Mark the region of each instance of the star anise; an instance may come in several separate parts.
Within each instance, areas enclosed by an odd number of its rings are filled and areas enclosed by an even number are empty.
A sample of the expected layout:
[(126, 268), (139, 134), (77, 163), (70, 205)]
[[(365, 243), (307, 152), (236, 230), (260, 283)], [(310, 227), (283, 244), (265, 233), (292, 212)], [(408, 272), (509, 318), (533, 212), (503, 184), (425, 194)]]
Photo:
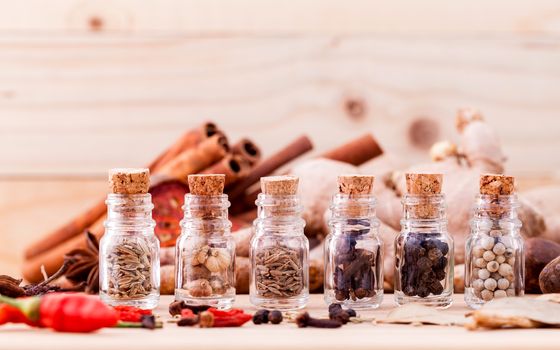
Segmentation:
[(86, 235), (87, 249), (75, 249), (65, 255), (65, 261), (71, 262), (64, 276), (70, 281), (76, 283), (85, 283), (85, 292), (92, 294), (99, 292), (99, 244), (97, 238), (90, 232), (86, 230)]

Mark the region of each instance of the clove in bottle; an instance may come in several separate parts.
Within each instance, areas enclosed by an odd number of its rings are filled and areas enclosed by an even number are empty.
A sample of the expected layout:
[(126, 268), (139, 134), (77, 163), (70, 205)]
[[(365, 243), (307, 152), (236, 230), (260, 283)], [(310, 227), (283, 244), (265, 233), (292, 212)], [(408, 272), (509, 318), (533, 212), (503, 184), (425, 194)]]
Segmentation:
[(465, 282), (465, 300), (468, 306), (477, 309), (487, 302), (496, 298), (520, 296), (524, 294), (524, 243), (519, 231), (522, 224), (517, 215), (518, 201), (514, 191), (514, 178), (510, 176), (491, 174), (485, 174), (480, 176), (480, 192), (476, 199), (471, 226), (471, 233), (466, 241)]
[(228, 219), (228, 209), (230, 205), (227, 195), (223, 194), (225, 179), (224, 174), (198, 174), (188, 176), (190, 193), (185, 194), (184, 217), (181, 222), (182, 232), (176, 243), (176, 276), (175, 299), (183, 301), (189, 305), (207, 305), (224, 309), (228, 309), (232, 307), (235, 297), (235, 243), (230, 233), (231, 223)]
[(333, 196), (331, 207), (330, 233), (325, 240), (325, 265), (324, 298), (327, 304), (339, 303), (348, 308), (364, 309), (369, 308), (377, 308), (381, 303), (383, 296), (383, 269), (382, 242), (378, 235), (379, 222), (375, 215), (375, 199), (372, 193), (374, 177), (365, 175), (343, 175), (338, 177), (339, 193)]
[(452, 304), (454, 259), (453, 252), (453, 241), (447, 230), (447, 222), (445, 208), (445, 198), (441, 191), (443, 175), (439, 174), (406, 174), (407, 193), (402, 200), (404, 213), (401, 222), (401, 231), (395, 241), (395, 300), (398, 305), (414, 302), (445, 309)]
[(105, 224), (105, 233), (100, 241), (99, 256), (99, 273), (100, 297), (106, 303), (113, 306), (124, 305), (133, 306), (144, 309), (152, 309), (158, 306), (160, 281), (159, 242), (154, 233), (155, 222), (152, 218), (153, 206), (149, 192), (149, 169), (112, 169), (109, 173), (109, 182), (111, 191), (106, 201), (108, 208)]
[(255, 233), (251, 241), (250, 256), (251, 263), (250, 286), (250, 300), (257, 308), (291, 310), (303, 308), (307, 304), (309, 297), (309, 287), (308, 264), (309, 244), (303, 230), (305, 223), (301, 216), (302, 208), (297, 192), (298, 178), (294, 176), (274, 176), (261, 178), (261, 191), (256, 202), (258, 209), (258, 217), (253, 224)]

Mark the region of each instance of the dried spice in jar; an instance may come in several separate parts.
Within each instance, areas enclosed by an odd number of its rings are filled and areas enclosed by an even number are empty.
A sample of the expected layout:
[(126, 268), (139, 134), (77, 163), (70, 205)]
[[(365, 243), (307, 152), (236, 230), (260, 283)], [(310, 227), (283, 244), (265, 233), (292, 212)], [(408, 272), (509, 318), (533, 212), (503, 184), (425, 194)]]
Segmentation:
[(257, 199), (258, 211), (258, 217), (254, 224), (255, 234), (251, 242), (250, 257), (252, 265), (250, 287), (250, 299), (253, 304), (260, 308), (291, 310), (301, 308), (305, 306), (309, 298), (308, 263), (309, 243), (303, 232), (304, 222), (301, 216), (302, 208), (297, 194), (298, 178), (293, 176), (261, 177), (261, 186), (262, 192)]
[(176, 277), (175, 296), (176, 300), (181, 300), (190, 305), (208, 305), (220, 308), (232, 308), (235, 296), (235, 243), (230, 233), (231, 223), (228, 219), (228, 208), (230, 204), (227, 197), (223, 192), (226, 177), (222, 174), (199, 174), (189, 176), (188, 181), (190, 193), (185, 196), (184, 217), (181, 222), (182, 232), (176, 244)]
[(159, 269), (159, 242), (154, 234), (155, 223), (152, 217), (153, 205), (151, 201), (151, 196), (148, 192), (149, 184), (149, 171), (145, 169), (112, 169), (109, 173), (109, 180), (111, 192), (106, 201), (108, 207), (107, 218), (105, 225), (105, 233), (100, 242), (99, 259), (99, 273), (100, 297), (105, 303), (115, 306), (129, 305), (145, 309), (151, 309), (156, 307), (159, 301), (160, 274)]
[(472, 308), (478, 308), (492, 299), (515, 296), (522, 296), (524, 292), (524, 248), (523, 240), (520, 234), (521, 222), (518, 218), (517, 211), (519, 205), (514, 190), (514, 178), (510, 176), (489, 174), (480, 176), (480, 193), (477, 197), (471, 226), (471, 233), (466, 243), (465, 282), (465, 302)]
[(453, 241), (447, 231), (447, 221), (445, 213), (444, 197), (441, 193), (443, 176), (439, 174), (406, 174), (407, 193), (403, 198), (403, 218), (401, 222), (402, 229), (395, 242), (396, 249), (395, 256), (395, 299), (398, 305), (414, 302), (442, 308), (448, 307), (452, 304), (453, 281)]
[(379, 222), (375, 215), (375, 199), (372, 193), (374, 177), (363, 175), (344, 175), (338, 177), (339, 193), (333, 197), (331, 207), (330, 233), (327, 237), (325, 243), (325, 272), (324, 291), (325, 301), (328, 305), (339, 303), (348, 308), (375, 308), (379, 306), (383, 297), (383, 274), (382, 243), (378, 235)]

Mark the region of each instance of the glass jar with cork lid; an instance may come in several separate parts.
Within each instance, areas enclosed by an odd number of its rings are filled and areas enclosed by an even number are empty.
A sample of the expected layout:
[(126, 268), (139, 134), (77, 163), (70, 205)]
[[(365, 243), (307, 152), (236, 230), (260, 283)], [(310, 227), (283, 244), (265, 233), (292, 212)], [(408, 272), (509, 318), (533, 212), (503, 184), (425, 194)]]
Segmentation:
[(453, 241), (447, 230), (447, 224), (444, 195), (441, 193), (443, 174), (406, 174), (406, 182), (407, 192), (403, 197), (403, 217), (401, 221), (401, 231), (395, 241), (395, 300), (398, 305), (409, 303), (419, 303), (440, 308), (446, 308), (452, 304), (454, 259), (453, 254)]
[(100, 241), (99, 256), (99, 274), (100, 296), (105, 303), (115, 306), (122, 305), (134, 306), (144, 309), (153, 309), (158, 305), (160, 281), (159, 242), (154, 233), (155, 222), (152, 218), (153, 206), (149, 192), (149, 169), (112, 169), (109, 173), (109, 180), (111, 192), (106, 201), (108, 208), (105, 224), (105, 233)]
[(517, 211), (519, 204), (514, 191), (514, 178), (510, 176), (491, 174), (485, 174), (480, 176), (480, 194), (477, 196), (471, 222), (471, 233), (466, 242), (465, 281), (465, 301), (470, 308), (478, 308), (488, 301), (498, 298), (520, 296), (524, 295), (524, 243), (520, 234), (521, 222), (518, 218)]
[(383, 298), (383, 265), (382, 242), (378, 234), (379, 222), (375, 215), (375, 199), (372, 193), (374, 177), (366, 175), (343, 175), (338, 177), (339, 193), (333, 196), (331, 206), (330, 233), (325, 240), (325, 265), (324, 296), (326, 304), (338, 303), (348, 308), (359, 309), (378, 308)]
[(299, 178), (293, 176), (273, 176), (261, 178), (261, 191), (256, 202), (258, 209), (258, 217), (254, 222), (254, 235), (251, 241), (250, 254), (251, 265), (250, 284), (250, 301), (259, 308), (287, 310), (293, 310), (305, 307), (309, 298), (309, 281), (308, 264), (309, 244), (304, 232), (305, 221), (301, 218), (302, 208), (297, 191)]
[(190, 305), (208, 305), (223, 309), (232, 308), (235, 297), (235, 243), (230, 233), (231, 223), (228, 219), (228, 208), (230, 204), (227, 196), (223, 193), (225, 182), (225, 174), (198, 174), (188, 176), (189, 193), (185, 195), (184, 217), (181, 222), (182, 232), (176, 243), (176, 274), (175, 299), (184, 301)]

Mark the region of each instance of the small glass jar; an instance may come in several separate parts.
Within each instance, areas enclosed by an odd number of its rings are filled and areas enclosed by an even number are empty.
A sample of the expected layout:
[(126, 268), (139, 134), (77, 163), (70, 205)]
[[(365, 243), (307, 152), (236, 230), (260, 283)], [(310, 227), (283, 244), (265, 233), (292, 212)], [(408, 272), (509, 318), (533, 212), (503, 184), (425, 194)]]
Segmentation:
[(100, 242), (99, 259), (100, 264), (99, 269), (100, 298), (106, 303), (115, 306), (124, 305), (133, 306), (144, 309), (154, 309), (159, 303), (160, 274), (159, 251), (159, 242), (154, 233), (155, 222), (152, 218), (152, 212), (153, 206), (150, 194), (109, 194), (106, 203), (108, 207), (107, 218), (105, 222), (105, 233)]
[(230, 232), (232, 224), (228, 219), (228, 208), (230, 204), (227, 195), (199, 195), (185, 194), (184, 217), (181, 222), (182, 232), (176, 243), (176, 278), (175, 299), (184, 301), (190, 305), (208, 305), (222, 309), (228, 309), (232, 307), (235, 299), (235, 243)]
[(516, 194), (510, 195), (478, 195), (476, 201), (473, 217), (471, 221), (471, 233), (466, 242), (465, 281), (465, 300), (468, 306), (475, 309), (480, 307), (485, 303), (495, 298), (518, 296), (524, 295), (524, 243), (520, 234), (521, 222), (518, 218), (517, 211), (519, 205)]
[(402, 229), (395, 242), (395, 301), (399, 305), (410, 303), (419, 303), (440, 308), (446, 308), (452, 304), (454, 259), (453, 252), (454, 246), (453, 241), (447, 230), (447, 222), (445, 208), (445, 197), (441, 194), (405, 194), (402, 200), (404, 213), (401, 223)]
[(309, 298), (309, 278), (308, 265), (309, 243), (304, 233), (305, 222), (301, 217), (302, 208), (299, 197), (295, 195), (277, 195), (260, 193), (256, 202), (258, 209), (258, 217), (254, 222), (254, 236), (251, 241), (250, 258), (251, 262), (250, 287), (250, 301), (258, 308), (286, 310), (293, 310), (305, 307)]
[(378, 308), (383, 298), (383, 269), (382, 242), (378, 235), (379, 222), (375, 215), (375, 197), (369, 194), (357, 195), (339, 194), (333, 197), (331, 207), (332, 216), (329, 224), (331, 231), (325, 240), (325, 264), (324, 299), (327, 304), (338, 303), (348, 308), (359, 309)]

